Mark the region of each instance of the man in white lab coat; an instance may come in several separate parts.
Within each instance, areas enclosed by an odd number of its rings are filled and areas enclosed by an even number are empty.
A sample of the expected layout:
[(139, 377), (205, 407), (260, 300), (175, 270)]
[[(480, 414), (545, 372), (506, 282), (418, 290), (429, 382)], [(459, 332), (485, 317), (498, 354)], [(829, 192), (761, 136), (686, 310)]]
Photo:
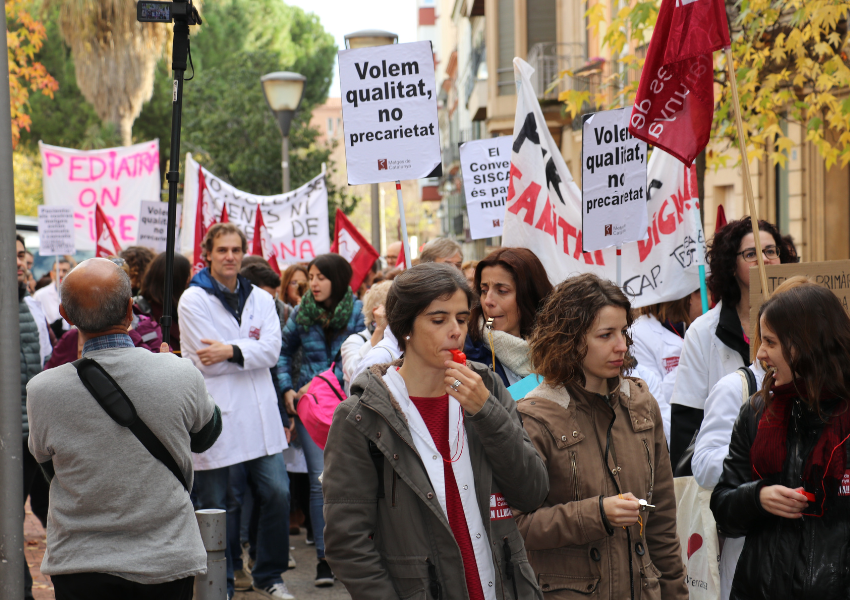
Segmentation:
[[(238, 273), (248, 244), (244, 233), (232, 224), (213, 224), (204, 240), (204, 252), (208, 267), (197, 273), (180, 299), (178, 308), (182, 355), (190, 359), (203, 374), (207, 388), (222, 410), (224, 430), (218, 440), (206, 453), (194, 455), (196, 491), (201, 508), (226, 509), (229, 483), (229, 467), (237, 464), (245, 468), (252, 483), (256, 510), (260, 510), (256, 562), (252, 573), (255, 591), (264, 597), (282, 600), (292, 599), (280, 575), (288, 569), (290, 495), (285, 463), (281, 453), (288, 446), (269, 369), (277, 364), (281, 346), (280, 324), (272, 296), (253, 285)], [(239, 521), (228, 517), (228, 593), (231, 598), (234, 592), (233, 552), (239, 552)]]

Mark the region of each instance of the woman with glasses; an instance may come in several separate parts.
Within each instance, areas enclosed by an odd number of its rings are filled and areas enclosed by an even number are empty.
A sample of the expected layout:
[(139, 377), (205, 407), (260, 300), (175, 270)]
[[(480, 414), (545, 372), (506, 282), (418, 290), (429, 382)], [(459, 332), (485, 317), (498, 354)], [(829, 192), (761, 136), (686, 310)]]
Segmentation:
[[(750, 320), (750, 268), (758, 265), (750, 216), (728, 223), (717, 231), (708, 245), (707, 258), (711, 274), (707, 282), (712, 297), (717, 303), (713, 309), (693, 322), (685, 336), (671, 399), (671, 432), (670, 443), (671, 461), (674, 469), (699, 428), (703, 418), (705, 402), (711, 389), (722, 377), (751, 362), (749, 345), (753, 330)], [(760, 242), (765, 265), (793, 262), (789, 252), (776, 226), (765, 221), (759, 221)]]
[(811, 598), (825, 600), (850, 598), (850, 570), (847, 565), (850, 548), (850, 400), (850, 319), (836, 296), (824, 287), (808, 285), (788, 290), (769, 299), (759, 310), (761, 341), (757, 356), (768, 368), (761, 391), (742, 407), (734, 427), (720, 480), (712, 493), (711, 508), (720, 531), (728, 536), (747, 536), (732, 582), (730, 599)]

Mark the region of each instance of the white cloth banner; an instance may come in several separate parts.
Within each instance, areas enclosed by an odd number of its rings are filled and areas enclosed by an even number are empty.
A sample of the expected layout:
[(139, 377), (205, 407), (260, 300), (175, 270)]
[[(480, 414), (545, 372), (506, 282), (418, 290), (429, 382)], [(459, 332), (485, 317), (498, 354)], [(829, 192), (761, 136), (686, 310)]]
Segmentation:
[(348, 183), (352, 185), (424, 178), (440, 174), (434, 172), (441, 164), (438, 112), (433, 50), (430, 41), (421, 41), (338, 51), (338, 56)]
[(502, 235), (503, 229), (504, 209), (510, 175), (511, 148), (513, 141), (509, 135), (466, 142), (460, 146), (460, 159), (471, 237), (474, 240)]
[(138, 221), (141, 200), (158, 201), (160, 196), (159, 150), (158, 139), (133, 146), (84, 151), (52, 146), (39, 142), (42, 163), (44, 204), (48, 206), (64, 206), (73, 208), (76, 233), (76, 249), (81, 250), (95, 250), (95, 203), (100, 204), (123, 248), (137, 244)]
[[(542, 262), (553, 285), (581, 272), (593, 272), (612, 281), (616, 278), (616, 256), (614, 247), (587, 253), (582, 252), (581, 209), (581, 193), (549, 132), (529, 77), (535, 70), (522, 59), (514, 58), (514, 64), (518, 94), (510, 178), (503, 229), (503, 246), (524, 247), (533, 251)], [(698, 264), (702, 263), (704, 238), (699, 220), (695, 167), (688, 169), (674, 158), (656, 149), (648, 162), (648, 239), (622, 245), (623, 286), (634, 308), (683, 297), (699, 288)]]
[(195, 219), (198, 196), (198, 170), (203, 169), (207, 189), (214, 204), (213, 214), (217, 216), (221, 214), (222, 207), (226, 202), (229, 222), (238, 226), (246, 235), (250, 244), (253, 239), (257, 204), (262, 205), (263, 219), (277, 253), (278, 263), (308, 262), (318, 255), (330, 252), (330, 244), (328, 214), (328, 198), (324, 175), (320, 175), (290, 193), (271, 196), (258, 196), (241, 191), (217, 177), (199, 164), (187, 153), (182, 220), (181, 240), (183, 248), (194, 248)]

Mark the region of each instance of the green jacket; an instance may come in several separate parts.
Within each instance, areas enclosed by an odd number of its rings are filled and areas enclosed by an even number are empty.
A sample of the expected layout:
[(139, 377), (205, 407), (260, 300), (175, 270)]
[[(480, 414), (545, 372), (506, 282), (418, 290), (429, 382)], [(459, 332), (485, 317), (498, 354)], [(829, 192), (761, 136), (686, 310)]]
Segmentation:
[[(405, 416), (382, 379), (390, 365), (377, 365), (354, 380), (350, 397), (337, 407), (324, 453), (325, 469), (323, 476), (326, 560), (355, 600), (375, 599), (460, 600), (468, 599), (460, 551), (413, 441)], [(470, 362), (469, 366), (481, 376), (491, 395), (481, 410), (473, 416), (466, 414), (465, 425), (480, 511), (491, 542), (493, 566), (496, 572), (495, 593), (497, 599), (542, 599), (541, 593), (528, 561), (523, 541), (514, 519), (490, 520), (490, 494), (502, 494), (509, 505), (524, 512), (536, 509), (547, 498), (549, 485), (546, 468), (522, 426), (514, 402), (504, 386), (484, 365)], [(401, 366), (403, 358), (392, 364)]]

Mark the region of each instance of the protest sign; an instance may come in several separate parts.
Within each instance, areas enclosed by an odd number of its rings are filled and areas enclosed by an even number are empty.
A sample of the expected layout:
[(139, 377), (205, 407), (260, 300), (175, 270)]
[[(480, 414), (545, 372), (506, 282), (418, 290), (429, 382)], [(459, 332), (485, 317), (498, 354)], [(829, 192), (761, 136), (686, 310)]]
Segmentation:
[(44, 256), (74, 255), (76, 251), (75, 244), (74, 211), (70, 207), (48, 206), (39, 205), (38, 212), (39, 255)]
[[(818, 284), (830, 289), (839, 299), (845, 310), (850, 314), (850, 260), (836, 260), (832, 261), (800, 263), (791, 263), (776, 265), (765, 265), (769, 295), (773, 295), (775, 289), (787, 279), (799, 275), (809, 277)], [(754, 263), (750, 270), (750, 322), (753, 329), (758, 319), (758, 313), (764, 300), (758, 268)]]
[[(578, 273), (591, 272), (611, 280), (616, 277), (614, 248), (582, 253), (581, 208), (581, 193), (547, 128), (530, 80), (533, 69), (524, 60), (514, 59), (518, 98), (511, 161), (511, 175), (506, 202), (503, 246), (527, 247), (539, 257), (554, 285)], [(702, 262), (704, 239), (702, 229), (693, 212), (699, 210), (695, 168), (687, 168), (670, 155), (656, 149), (649, 160), (647, 176), (647, 239), (622, 245), (623, 288), (635, 308), (680, 298), (699, 288), (698, 265)]]
[(199, 172), (203, 174), (204, 183), (203, 196), (210, 209), (210, 215), (220, 216), (225, 203), (227, 207), (228, 221), (241, 229), (249, 240), (253, 240), (257, 206), (262, 205), (264, 223), (274, 245), (278, 264), (310, 261), (316, 256), (330, 251), (327, 186), (323, 175), (318, 176), (292, 192), (271, 196), (258, 196), (237, 189), (214, 175), (194, 161), (191, 155), (187, 153), (181, 239), (183, 248), (194, 248), (195, 223), (199, 196)]
[(348, 184), (353, 185), (434, 177), (442, 174), (433, 50), (429, 41), (417, 42), (338, 51), (338, 55)]
[(160, 184), (158, 139), (133, 146), (84, 151), (52, 146), (39, 142), (43, 172), (44, 204), (48, 206), (64, 206), (73, 208), (76, 234), (75, 244), (78, 250), (94, 250), (96, 245), (95, 218), (95, 204), (101, 206), (121, 245), (126, 247), (137, 243), (139, 211), (141, 200), (157, 201), (160, 197)]
[(644, 194), (647, 169), (647, 143), (632, 137), (628, 130), (629, 113), (622, 109), (594, 113), (583, 123), (582, 150), (582, 217), (583, 251), (599, 250), (611, 246), (645, 239), (647, 223), (646, 198)]
[[(158, 253), (166, 251), (168, 203), (157, 201), (141, 201), (140, 206), (138, 237), (137, 245), (148, 247)], [(177, 230), (175, 234), (175, 252), (180, 252), (181, 248), (179, 226), (181, 219), (182, 204), (176, 204), (176, 224)]]
[(472, 240), (501, 236), (505, 210), (505, 203), (510, 175), (511, 148), (514, 140), (509, 136), (501, 136), (492, 138), (466, 142), (460, 146), (460, 159), (471, 236)]

